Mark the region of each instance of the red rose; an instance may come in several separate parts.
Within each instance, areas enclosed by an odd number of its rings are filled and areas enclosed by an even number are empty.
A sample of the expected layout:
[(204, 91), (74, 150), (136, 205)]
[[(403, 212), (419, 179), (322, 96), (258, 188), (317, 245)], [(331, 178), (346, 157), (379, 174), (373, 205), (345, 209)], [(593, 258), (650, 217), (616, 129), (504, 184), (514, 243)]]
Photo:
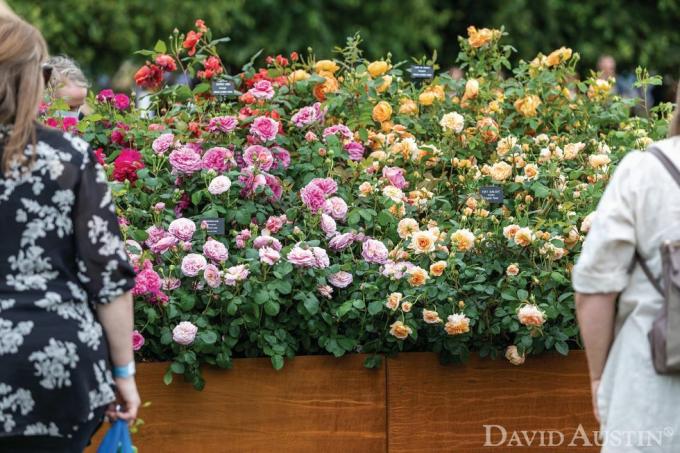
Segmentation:
[(113, 165), (114, 165), (113, 178), (117, 181), (125, 181), (126, 179), (133, 183), (137, 180), (137, 171), (144, 167), (141, 154), (136, 150), (127, 148), (122, 150), (118, 157), (114, 160)]
[(290, 56), (291, 60), (295, 62), (298, 61), (299, 57), (298, 53), (294, 51), (290, 53)]
[(165, 54), (161, 54), (156, 57), (155, 62), (160, 67), (164, 70), (170, 72), (175, 71), (177, 68), (176, 63), (172, 56)]
[(100, 165), (105, 165), (105, 156), (103, 152), (103, 148), (101, 146), (94, 151), (95, 156), (97, 160)]
[(205, 32), (207, 31), (207, 27), (202, 19), (198, 19), (195, 21), (195, 25), (197, 29), (201, 32)]
[(248, 92), (247, 92), (240, 96), (240, 101), (246, 104), (251, 104), (255, 102), (255, 98), (254, 95)]
[(193, 56), (196, 51), (196, 46), (200, 40), (202, 36), (201, 32), (197, 33), (193, 31), (189, 31), (183, 43), (183, 47), (188, 50), (188, 55)]
[(203, 63), (206, 70), (211, 70), (217, 74), (222, 72), (223, 68), (221, 62), (219, 58), (214, 56), (210, 56)]
[(278, 65), (283, 66), (285, 67), (289, 65), (289, 61), (286, 58), (279, 54), (279, 55), (276, 56), (276, 61)]
[(202, 132), (200, 126), (200, 124), (196, 122), (190, 122), (188, 125), (188, 129), (191, 131), (194, 136), (198, 138), (201, 134)]
[(163, 71), (158, 65), (152, 64), (147, 64), (139, 69), (135, 75), (134, 78), (137, 85), (145, 89), (154, 90), (158, 89), (161, 85), (163, 80)]

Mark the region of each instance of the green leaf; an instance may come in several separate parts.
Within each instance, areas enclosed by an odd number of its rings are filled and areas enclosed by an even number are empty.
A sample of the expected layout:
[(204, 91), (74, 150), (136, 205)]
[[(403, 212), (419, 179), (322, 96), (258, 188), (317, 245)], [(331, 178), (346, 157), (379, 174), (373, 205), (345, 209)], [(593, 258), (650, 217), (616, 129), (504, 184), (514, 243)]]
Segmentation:
[(555, 348), (560, 354), (564, 355), (568, 355), (569, 349), (569, 348), (566, 342), (562, 341), (559, 341), (555, 343)]
[(171, 369), (172, 373), (179, 374), (184, 374), (185, 370), (185, 367), (183, 363), (175, 362), (173, 362), (170, 366), (170, 371)]
[(310, 294), (304, 301), (304, 305), (307, 310), (309, 314), (314, 315), (318, 313), (319, 309), (319, 302), (317, 298), (312, 294)]
[(531, 187), (531, 189), (536, 197), (539, 198), (545, 198), (549, 196), (550, 194), (550, 189), (541, 183), (539, 182), (535, 182)]
[(213, 331), (202, 331), (199, 335), (200, 340), (206, 344), (213, 344), (217, 341), (218, 337), (217, 333)]
[(168, 369), (164, 375), (163, 378), (163, 383), (164, 381), (165, 385), (169, 385), (172, 383), (173, 379), (173, 374), (171, 370), (172, 369)]
[(278, 314), (279, 312), (280, 306), (278, 302), (272, 301), (267, 301), (264, 305), (264, 310), (266, 314), (270, 316), (274, 316)]
[(161, 40), (158, 40), (154, 47), (154, 52), (164, 54), (167, 52), (167, 48), (165, 42)]
[(259, 305), (265, 304), (270, 298), (269, 292), (265, 289), (260, 289), (260, 290), (256, 292), (254, 297), (254, 301)]
[(381, 312), (383, 308), (383, 303), (380, 301), (374, 301), (368, 304), (368, 311), (370, 315), (375, 315)]
[(371, 369), (378, 368), (381, 366), (383, 357), (379, 355), (372, 355), (367, 357), (364, 361), (364, 367)]
[(283, 368), (284, 364), (284, 360), (282, 356), (280, 355), (275, 355), (271, 357), (271, 361), (273, 366), (276, 370), (279, 370)]
[(528, 299), (529, 295), (528, 291), (527, 291), (523, 289), (519, 289), (517, 292), (517, 299), (521, 300), (519, 301), (524, 301)]

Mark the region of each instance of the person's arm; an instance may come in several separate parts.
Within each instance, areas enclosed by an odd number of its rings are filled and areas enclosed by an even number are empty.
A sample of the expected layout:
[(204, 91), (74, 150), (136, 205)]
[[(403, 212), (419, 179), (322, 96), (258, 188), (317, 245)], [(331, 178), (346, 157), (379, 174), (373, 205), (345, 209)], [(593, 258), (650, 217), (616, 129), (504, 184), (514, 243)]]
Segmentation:
[[(129, 291), (107, 304), (98, 304), (96, 308), (98, 317), (108, 340), (110, 355), (114, 367), (127, 365), (134, 360), (132, 344), (133, 320), (133, 299)], [(112, 419), (120, 418), (130, 421), (135, 419), (141, 402), (137, 389), (134, 376), (124, 378), (116, 378), (116, 383), (118, 395), (118, 399), (116, 403), (122, 406), (119, 410), (115, 405), (110, 407), (106, 414)]]

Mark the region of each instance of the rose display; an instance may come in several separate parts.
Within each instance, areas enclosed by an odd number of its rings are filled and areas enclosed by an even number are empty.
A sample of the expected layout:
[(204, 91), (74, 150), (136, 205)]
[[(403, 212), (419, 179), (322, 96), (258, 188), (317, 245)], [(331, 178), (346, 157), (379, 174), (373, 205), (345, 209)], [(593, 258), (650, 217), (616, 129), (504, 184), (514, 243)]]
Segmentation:
[[(468, 36), (460, 38), (463, 81), (436, 74), (431, 80), (411, 77), (408, 62), (363, 59), (358, 39), (351, 38), (334, 59), (316, 59), (313, 53), (268, 57), (262, 69), (249, 62), (237, 75), (222, 65), (217, 48), (225, 41), (212, 38), (210, 29), (199, 19), (194, 30), (175, 34), (142, 53), (147, 60), (134, 77), (149, 98), (150, 108), (140, 111), (123, 95), (104, 90), (92, 100), (95, 112), (77, 124), (52, 124), (77, 132), (92, 144), (109, 177), (128, 254), (137, 271), (134, 345), (140, 359), (170, 361), (166, 382), (181, 373), (198, 388), (203, 387), (200, 364), (229, 368), (233, 357), (269, 356), (275, 369), (295, 355), (365, 353), (367, 367), (379, 364), (380, 355), (408, 351), (436, 351), (444, 361), (463, 361), (473, 351), (484, 357), (504, 356), (517, 366), (542, 351), (555, 350), (562, 354), (579, 347), (570, 272), (592, 221), (597, 203), (618, 161), (630, 150), (641, 149), (664, 135), (670, 106), (655, 107), (644, 117), (628, 116), (633, 102), (613, 95), (611, 81), (576, 77), (577, 54), (566, 48), (514, 64), (502, 30), (468, 28)], [(213, 95), (213, 81), (230, 81), (237, 94)], [(167, 79), (184, 73), (197, 82), (191, 86), (168, 83)], [(417, 64), (435, 66), (436, 61), (424, 59)]]

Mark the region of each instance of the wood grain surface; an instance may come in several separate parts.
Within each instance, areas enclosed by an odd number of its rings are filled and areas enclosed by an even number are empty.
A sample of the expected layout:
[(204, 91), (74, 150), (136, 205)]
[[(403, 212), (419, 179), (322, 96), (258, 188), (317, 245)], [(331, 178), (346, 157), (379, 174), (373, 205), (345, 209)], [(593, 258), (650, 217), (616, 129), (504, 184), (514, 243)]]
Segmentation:
[[(585, 441), (578, 439), (575, 446), (568, 447), (580, 423), (593, 444), (593, 432), (599, 429), (591, 411), (590, 388), (585, 357), (583, 351), (571, 351), (568, 357), (547, 354), (539, 357), (529, 357), (523, 366), (513, 366), (503, 359), (495, 360), (472, 358), (467, 364), (441, 366), (436, 355), (428, 353), (407, 353), (388, 360), (388, 452), (393, 453), (444, 453), (488, 453), (492, 452), (515, 453), (535, 452), (566, 453), (599, 452), (599, 447), (584, 447)], [(484, 425), (501, 425), (507, 430), (506, 443), (499, 445), (503, 438), (500, 428), (490, 428), (489, 445), (485, 447), (486, 431)], [(552, 434), (552, 446), (550, 446), (550, 433), (543, 434), (543, 447), (540, 432), (533, 437), (532, 447), (527, 446), (532, 439), (533, 431), (551, 431), (561, 432), (565, 441), (560, 444), (560, 434)], [(513, 431), (518, 431), (513, 445)], [(527, 431), (526, 436), (519, 431)]]
[[(145, 424), (133, 439), (140, 453), (199, 453), (316, 452), (369, 453), (386, 451), (386, 423), (385, 366), (377, 370), (363, 368), (364, 356), (353, 355), (338, 359), (327, 356), (299, 357), (287, 362), (281, 371), (275, 371), (268, 359), (236, 359), (232, 370), (205, 369), (206, 387), (201, 393), (176, 378), (172, 385), (166, 387), (161, 380), (168, 364), (160, 363), (140, 364), (138, 368), (138, 384), (143, 401), (150, 401), (151, 405), (139, 413)], [(96, 446), (104, 432), (104, 427), (92, 443)], [(86, 453), (94, 453), (97, 448), (91, 447)]]

